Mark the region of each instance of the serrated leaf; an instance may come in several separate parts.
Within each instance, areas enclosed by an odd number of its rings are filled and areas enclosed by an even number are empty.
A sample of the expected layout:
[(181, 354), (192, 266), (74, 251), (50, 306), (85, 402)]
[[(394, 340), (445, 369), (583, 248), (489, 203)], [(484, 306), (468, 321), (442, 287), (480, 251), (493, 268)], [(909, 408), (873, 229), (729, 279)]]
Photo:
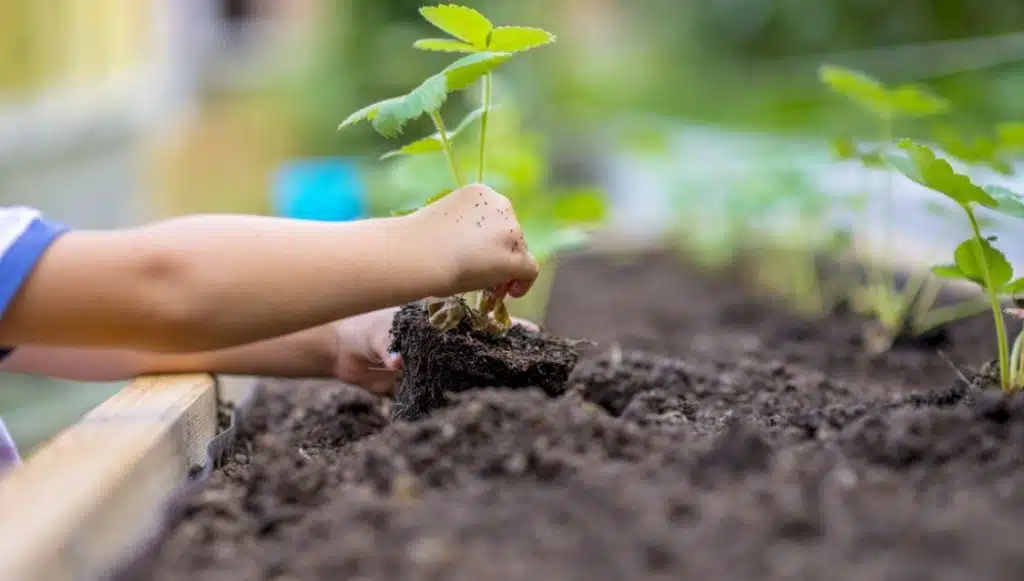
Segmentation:
[(458, 40), (450, 39), (435, 39), (434, 38), (417, 40), (412, 46), (419, 50), (427, 51), (453, 53), (472, 53), (481, 50), (469, 44)]
[(493, 25), (483, 14), (469, 7), (451, 4), (446, 5), (426, 6), (420, 8), (421, 15), (429, 22), (442, 31), (479, 49), (486, 49), (488, 38), (493, 29)]
[(871, 77), (864, 74), (840, 67), (826, 64), (819, 68), (819, 79), (833, 91), (851, 100), (872, 112), (882, 116), (890, 116), (893, 111), (893, 106), (888, 92), (880, 82)]
[(887, 162), (909, 178), (927, 187), (945, 195), (965, 208), (973, 202), (994, 209), (998, 203), (980, 187), (973, 183), (968, 176), (956, 172), (945, 159), (938, 158), (930, 148), (907, 139), (902, 139), (898, 146), (908, 154), (909, 164), (898, 156), (887, 156)]
[(1001, 214), (1024, 219), (1024, 200), (1019, 194), (1001, 186), (985, 186), (984, 191), (996, 201), (996, 205), (993, 209)]
[(459, 59), (444, 69), (441, 74), (446, 77), (448, 90), (452, 92), (464, 89), (511, 58), (512, 53), (486, 51), (470, 54)]
[(923, 117), (941, 114), (950, 110), (951, 106), (950, 102), (919, 87), (906, 85), (889, 91), (889, 104), (895, 112), (910, 117)]
[(351, 114), (339, 125), (338, 130), (339, 130), (364, 120), (372, 120), (378, 113), (381, 108), (393, 102), (401, 100), (405, 96), (400, 96), (383, 100), (366, 106)]
[(579, 224), (600, 222), (606, 217), (607, 211), (606, 197), (599, 191), (590, 189), (584, 189), (565, 193), (557, 197), (553, 204), (552, 217), (561, 222)]
[(431, 113), (439, 110), (446, 100), (448, 92), (446, 79), (444, 75), (439, 74), (428, 78), (420, 85), (404, 96), (388, 102), (379, 108), (371, 120), (374, 127), (382, 136), (390, 138), (400, 135), (407, 122), (424, 114)]
[[(988, 288), (984, 279), (984, 266), (980, 260), (984, 260), (988, 267), (992, 289), (997, 291), (1002, 288), (1012, 279), (1013, 273), (1012, 267), (1002, 252), (992, 246), (988, 240), (980, 240), (968, 239), (957, 246), (954, 252), (955, 265), (966, 278), (985, 288)], [(979, 258), (979, 245), (982, 253)]]
[(500, 26), (493, 29), (488, 46), (488, 50), (503, 52), (521, 52), (555, 42), (556, 37), (548, 31), (539, 28), (512, 26)]
[(948, 265), (940, 265), (932, 267), (931, 272), (938, 277), (946, 279), (961, 280), (969, 280), (967, 276), (954, 264)]
[[(381, 156), (382, 160), (402, 155), (419, 155), (431, 153), (435, 153), (443, 151), (443, 142), (441, 138), (441, 134), (439, 132), (415, 141), (400, 148), (386, 153)], [(479, 108), (469, 113), (453, 130), (448, 132), (448, 137), (450, 141), (454, 141), (455, 137), (480, 118), (484, 112), (483, 108)], [(497, 108), (492, 106), (491, 110), (492, 112)]]

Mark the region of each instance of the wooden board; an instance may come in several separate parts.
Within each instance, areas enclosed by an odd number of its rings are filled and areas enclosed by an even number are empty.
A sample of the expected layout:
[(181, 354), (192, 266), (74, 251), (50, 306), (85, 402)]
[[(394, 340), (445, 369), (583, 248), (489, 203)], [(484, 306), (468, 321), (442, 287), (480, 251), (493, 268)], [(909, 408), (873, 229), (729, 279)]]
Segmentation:
[(173, 492), (186, 482), (189, 468), (205, 462), (206, 447), (217, 431), (217, 384), (208, 374), (143, 378), (133, 382), (41, 448), (23, 464), (0, 478), (0, 579), (7, 581), (78, 581), (98, 578), (108, 572), (111, 565), (128, 557), (158, 530), (163, 506)]

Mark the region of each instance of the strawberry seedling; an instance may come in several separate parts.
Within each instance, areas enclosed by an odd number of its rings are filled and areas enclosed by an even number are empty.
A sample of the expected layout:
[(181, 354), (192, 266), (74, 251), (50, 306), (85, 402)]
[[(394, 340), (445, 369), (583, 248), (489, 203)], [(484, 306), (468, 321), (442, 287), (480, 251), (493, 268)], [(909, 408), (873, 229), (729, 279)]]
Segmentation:
[(970, 226), (972, 237), (956, 246), (953, 264), (936, 266), (932, 270), (938, 277), (968, 281), (981, 287), (987, 297), (995, 322), (998, 347), (999, 381), (1003, 390), (1010, 391), (1024, 387), (1024, 360), (1021, 353), (1024, 348), (1024, 333), (1018, 336), (1011, 349), (1007, 339), (1006, 327), (1000, 302), (1001, 297), (1015, 295), (1024, 291), (1024, 277), (1015, 279), (1012, 267), (1002, 252), (995, 247), (995, 237), (984, 237), (981, 231), (975, 207), (982, 207), (1014, 218), (1024, 218), (1024, 201), (1016, 194), (1004, 188), (993, 186), (983, 188), (973, 183), (969, 177), (955, 171), (945, 159), (940, 158), (927, 146), (905, 139), (898, 144), (907, 156), (890, 155), (888, 161), (903, 175), (953, 201), (962, 211)]
[[(353, 113), (341, 123), (339, 130), (361, 121), (368, 121), (378, 133), (387, 138), (399, 137), (408, 121), (427, 115), (437, 132), (386, 154), (385, 158), (415, 156), (444, 153), (454, 183), (435, 191), (420, 207), (429, 204), (468, 183), (454, 140), (475, 125), (479, 125), (479, 140), (476, 150), (476, 181), (482, 183), (488, 174), (486, 167), (489, 123), (492, 111), (493, 72), (516, 55), (555, 42), (555, 36), (540, 28), (513, 26), (496, 26), (480, 12), (468, 7), (451, 4), (421, 7), (420, 15), (449, 37), (417, 40), (413, 47), (424, 51), (465, 54), (438, 73), (429, 77), (408, 93), (371, 104)], [(476, 330), (498, 333), (510, 328), (512, 322), (500, 292), (484, 289), (473, 305), (463, 297), (448, 297), (429, 306), (431, 324), (442, 330), (451, 330), (467, 319)], [(446, 125), (440, 111), (450, 95), (478, 84), (482, 87), (481, 105), (450, 130)], [(552, 220), (539, 222), (539, 233), (547, 236), (550, 248), (563, 243), (566, 235), (576, 231), (562, 228)]]

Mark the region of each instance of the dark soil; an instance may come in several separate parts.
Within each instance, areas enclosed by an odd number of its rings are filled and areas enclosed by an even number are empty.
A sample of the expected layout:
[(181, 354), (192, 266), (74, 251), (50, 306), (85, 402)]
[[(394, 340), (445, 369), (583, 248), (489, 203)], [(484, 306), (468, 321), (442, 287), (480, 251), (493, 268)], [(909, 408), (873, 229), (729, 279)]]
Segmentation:
[(578, 360), (579, 355), (572, 341), (530, 331), (518, 324), (501, 336), (472, 331), (468, 320), (451, 332), (442, 332), (430, 325), (426, 310), (419, 302), (403, 307), (395, 317), (391, 350), (402, 355), (405, 367), (402, 383), (392, 408), (392, 420), (417, 420), (446, 405), (447, 395), (483, 386), (499, 386), (509, 389), (535, 387), (554, 397), (565, 393), (569, 375)]
[[(657, 253), (624, 261), (584, 255), (567, 260), (554, 285), (549, 332), (601, 342), (583, 355), (563, 394), (536, 389), (480, 389), (451, 394), (449, 404), (417, 422), (389, 422), (387, 404), (355, 389), (328, 382), (268, 382), (246, 425), (236, 457), (188, 500), (183, 516), (139, 579), (160, 581), (397, 579), (534, 580), (906, 580), (1021, 579), (1024, 561), (1024, 399), (969, 385), (934, 351), (907, 348), (870, 358), (857, 348), (864, 322), (851, 315), (802, 322), (770, 304), (752, 300), (730, 276), (710, 278)], [(945, 352), (968, 377), (994, 354), (990, 320), (980, 317), (949, 328)]]

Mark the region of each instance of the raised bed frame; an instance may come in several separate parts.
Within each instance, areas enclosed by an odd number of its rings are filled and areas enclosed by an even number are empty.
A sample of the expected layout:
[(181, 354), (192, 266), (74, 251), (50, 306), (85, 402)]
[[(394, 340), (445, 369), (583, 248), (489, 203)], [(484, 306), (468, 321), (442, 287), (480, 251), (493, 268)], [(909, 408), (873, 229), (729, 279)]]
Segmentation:
[(218, 430), (218, 403), (245, 401), (255, 382), (245, 378), (215, 378), (206, 374), (138, 378), (46, 444), (22, 464), (0, 478), (0, 577), (5, 581), (78, 581), (103, 579), (132, 558), (162, 531), (167, 504), (199, 468), (209, 472), (218, 454), (229, 447), (233, 429)]

